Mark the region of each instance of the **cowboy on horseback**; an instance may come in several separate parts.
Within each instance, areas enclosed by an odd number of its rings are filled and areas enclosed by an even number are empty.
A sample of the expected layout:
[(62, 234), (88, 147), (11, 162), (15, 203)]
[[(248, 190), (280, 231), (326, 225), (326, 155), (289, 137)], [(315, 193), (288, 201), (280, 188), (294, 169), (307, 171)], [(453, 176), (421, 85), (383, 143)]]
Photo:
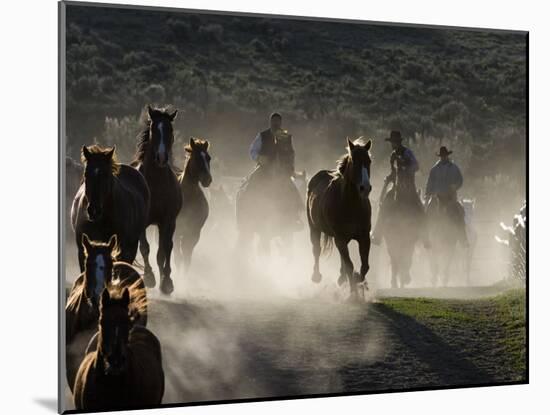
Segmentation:
[[(272, 197), (274, 203), (278, 203), (288, 219), (292, 230), (300, 230), (303, 226), (300, 213), (304, 204), (294, 183), (290, 178), (295, 176), (295, 153), (292, 142), (292, 135), (286, 130), (282, 130), (282, 117), (280, 113), (275, 112), (270, 115), (270, 124), (269, 128), (258, 133), (252, 143), (249, 150), (250, 156), (257, 164), (256, 168), (250, 175), (248, 181), (255, 187), (261, 187), (260, 191), (268, 197)], [(273, 197), (277, 193), (280, 197)]]
[(461, 187), (463, 183), (463, 177), (460, 168), (448, 157), (454, 152), (449, 150), (443, 145), (436, 155), (441, 159), (431, 168), (425, 191), (425, 198), (428, 204), (428, 211), (433, 206), (435, 197), (447, 207), (451, 219), (459, 231), (459, 240), (464, 247), (468, 245), (466, 233), (464, 208), (457, 199), (457, 192)]
[[(390, 157), (390, 166), (391, 172), (386, 176), (380, 200), (380, 208), (377, 222), (372, 235), (372, 240), (374, 244), (379, 245), (388, 221), (389, 212), (396, 203), (398, 196), (394, 190), (397, 182), (408, 188), (407, 197), (410, 197), (411, 205), (412, 209), (411, 214), (418, 217), (419, 221), (423, 224), (423, 210), (422, 203), (416, 191), (415, 174), (419, 169), (419, 165), (415, 156), (411, 149), (403, 145), (403, 140), (400, 131), (391, 131), (390, 136), (384, 140), (391, 144), (393, 150)], [(425, 232), (421, 232), (421, 237), (426, 247), (430, 245)], [(390, 183), (394, 183), (392, 191), (386, 193), (387, 188)]]

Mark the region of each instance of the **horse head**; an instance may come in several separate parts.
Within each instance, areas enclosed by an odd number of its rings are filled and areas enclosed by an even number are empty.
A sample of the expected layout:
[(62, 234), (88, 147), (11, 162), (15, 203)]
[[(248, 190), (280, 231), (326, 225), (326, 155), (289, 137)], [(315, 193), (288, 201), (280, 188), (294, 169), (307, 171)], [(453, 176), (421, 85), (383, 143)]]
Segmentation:
[(115, 146), (109, 149), (104, 149), (97, 145), (93, 145), (88, 147), (82, 146), (82, 161), (85, 166), (84, 173), (85, 193), (87, 206), (86, 206), (88, 218), (91, 222), (99, 221), (103, 216), (105, 206), (111, 196), (113, 181), (113, 177), (117, 175), (120, 167), (116, 159), (115, 150)]
[(94, 304), (98, 306), (100, 296), (104, 288), (111, 282), (113, 265), (119, 253), (118, 241), (116, 235), (112, 236), (107, 243), (96, 241), (91, 241), (86, 234), (82, 234), (82, 245), (84, 248), (85, 261), (84, 278), (84, 287), (86, 298)]
[(199, 181), (204, 188), (210, 186), (212, 179), (210, 168), (210, 163), (211, 157), (208, 152), (209, 146), (209, 141), (191, 137), (188, 145), (186, 145), (185, 149), (188, 154), (188, 158), (185, 169), (184, 175), (189, 178), (194, 179)]
[(353, 142), (348, 137), (347, 142), (347, 151), (348, 149), (347, 160), (348, 160), (344, 174), (345, 179), (353, 186), (355, 187), (361, 199), (363, 200), (367, 200), (372, 189), (370, 178), (371, 159), (369, 151), (372, 145), (372, 141), (370, 139), (366, 144), (362, 144), (362, 136)]
[(132, 321), (129, 310), (130, 302), (130, 294), (128, 288), (124, 288), (120, 294), (111, 294), (107, 288), (104, 288), (101, 295), (99, 326), (98, 356), (105, 375), (110, 376), (115, 376), (123, 374), (126, 370), (128, 361), (129, 337), (132, 326)]
[(148, 106), (149, 126), (150, 154), (157, 166), (163, 168), (167, 166), (169, 161), (174, 141), (174, 134), (172, 124), (177, 115), (177, 110), (170, 113), (162, 109), (154, 109), (150, 106)]

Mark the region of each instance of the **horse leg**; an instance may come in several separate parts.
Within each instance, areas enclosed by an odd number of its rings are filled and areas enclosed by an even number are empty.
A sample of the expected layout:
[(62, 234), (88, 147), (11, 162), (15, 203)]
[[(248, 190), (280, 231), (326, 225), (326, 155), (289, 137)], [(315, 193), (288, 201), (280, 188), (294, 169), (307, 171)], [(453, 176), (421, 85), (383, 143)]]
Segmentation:
[(321, 232), (310, 224), (310, 240), (312, 244), (312, 250), (314, 258), (313, 272), (311, 278), (313, 282), (318, 283), (322, 280), (322, 276), (319, 269), (319, 261), (321, 250)]
[(122, 254), (120, 258), (124, 258), (122, 260), (131, 264), (133, 264), (137, 255), (139, 241), (137, 240), (130, 243), (123, 243), (121, 240), (120, 247), (121, 251), (126, 255)]
[(157, 261), (161, 270), (161, 275), (160, 288), (163, 293), (170, 294), (173, 292), (174, 288), (173, 282), (171, 278), (171, 255), (173, 247), (173, 237), (175, 230), (175, 220), (159, 228), (159, 251), (157, 255)]
[(406, 255), (403, 259), (401, 270), (401, 274), (402, 286), (403, 287), (410, 283), (411, 281), (410, 269), (412, 264), (412, 255), (413, 253), (411, 251), (410, 255)]
[(362, 238), (358, 241), (359, 243), (359, 250), (361, 262), (361, 267), (359, 277), (359, 282), (365, 281), (364, 287), (368, 290), (368, 285), (366, 281), (366, 275), (368, 272), (370, 267), (369, 264), (369, 257), (371, 241), (368, 234), (366, 237)]
[(353, 263), (350, 258), (348, 246), (349, 241), (344, 239), (339, 238), (335, 238), (335, 244), (340, 254), (342, 262), (344, 262), (346, 275), (347, 275), (350, 287), (350, 295), (349, 300), (353, 302), (357, 300), (357, 283), (355, 277), (354, 279)]
[(146, 233), (144, 229), (140, 237), (139, 245), (140, 251), (144, 261), (144, 273), (143, 277), (144, 283), (147, 288), (153, 288), (156, 284), (155, 277), (151, 266), (149, 260), (150, 246), (147, 240)]
[(466, 285), (470, 287), (471, 281), (470, 277), (471, 275), (471, 270), (472, 252), (472, 248), (470, 245), (469, 247), (465, 249), (465, 254), (464, 263), (466, 278)]
[(192, 255), (194, 248), (198, 242), (200, 237), (200, 229), (198, 232), (196, 231), (188, 233), (185, 238), (182, 239), (182, 243), (181, 248), (182, 252), (182, 256), (184, 271), (187, 272), (191, 265)]
[(394, 289), (398, 288), (397, 277), (397, 267), (394, 259), (392, 258), (390, 258), (391, 278), (391, 288)]
[(337, 282), (339, 286), (343, 285), (347, 277), (346, 269), (346, 265), (341, 256), (340, 258), (340, 274), (338, 278)]

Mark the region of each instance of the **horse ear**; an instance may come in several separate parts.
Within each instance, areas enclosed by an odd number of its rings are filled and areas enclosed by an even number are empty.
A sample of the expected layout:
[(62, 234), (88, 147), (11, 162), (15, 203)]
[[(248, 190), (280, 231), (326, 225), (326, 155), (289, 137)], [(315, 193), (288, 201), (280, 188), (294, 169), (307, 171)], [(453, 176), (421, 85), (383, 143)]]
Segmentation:
[(365, 148), (368, 152), (371, 149), (372, 145), (372, 140), (370, 140), (366, 143)]
[(154, 112), (153, 108), (149, 105), (147, 105), (147, 109), (149, 118), (152, 119), (154, 114)]
[(105, 287), (103, 290), (101, 295), (100, 306), (103, 307), (109, 303), (110, 301), (110, 295), (108, 289)]
[(205, 145), (204, 143), (205, 147), (205, 151), (208, 151), (210, 144), (208, 140), (205, 140)]
[(84, 248), (85, 254), (87, 255), (91, 248), (91, 243), (86, 233), (82, 234), (81, 241), (82, 245)]
[(113, 147), (105, 153), (108, 158), (111, 159), (112, 159), (116, 149), (116, 145), (113, 145)]
[(85, 160), (89, 160), (90, 155), (90, 151), (88, 149), (85, 145), (83, 145), (82, 150), (82, 154), (85, 159)]
[(189, 142), (189, 146), (192, 148), (190, 149), (195, 149), (196, 145), (195, 141), (193, 137), (190, 137)]
[(121, 299), (124, 305), (127, 306), (129, 305), (130, 301), (130, 296), (129, 291), (127, 287), (125, 287), (123, 291)]
[(178, 112), (177, 108), (173, 113), (169, 115), (170, 121), (174, 121), (175, 117), (176, 118)]
[(117, 247), (118, 243), (118, 239), (116, 234), (113, 234), (109, 240), (108, 242), (108, 246), (111, 252)]
[(348, 148), (350, 151), (354, 149), (354, 145), (352, 141), (348, 138), (350, 137), (347, 138)]

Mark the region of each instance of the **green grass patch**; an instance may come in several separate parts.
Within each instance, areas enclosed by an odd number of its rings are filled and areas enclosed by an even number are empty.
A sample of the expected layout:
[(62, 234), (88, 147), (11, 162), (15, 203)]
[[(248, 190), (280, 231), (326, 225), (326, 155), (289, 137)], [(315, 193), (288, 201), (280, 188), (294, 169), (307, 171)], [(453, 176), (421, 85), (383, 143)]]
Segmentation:
[(506, 379), (515, 380), (524, 380), (526, 376), (526, 294), (524, 289), (514, 289), (493, 297), (483, 299), (467, 300), (432, 299), (426, 298), (387, 298), (382, 300), (383, 304), (397, 312), (413, 318), (430, 329), (444, 340), (465, 352), (473, 362), (482, 366), (492, 366), (494, 371), (502, 374)]

